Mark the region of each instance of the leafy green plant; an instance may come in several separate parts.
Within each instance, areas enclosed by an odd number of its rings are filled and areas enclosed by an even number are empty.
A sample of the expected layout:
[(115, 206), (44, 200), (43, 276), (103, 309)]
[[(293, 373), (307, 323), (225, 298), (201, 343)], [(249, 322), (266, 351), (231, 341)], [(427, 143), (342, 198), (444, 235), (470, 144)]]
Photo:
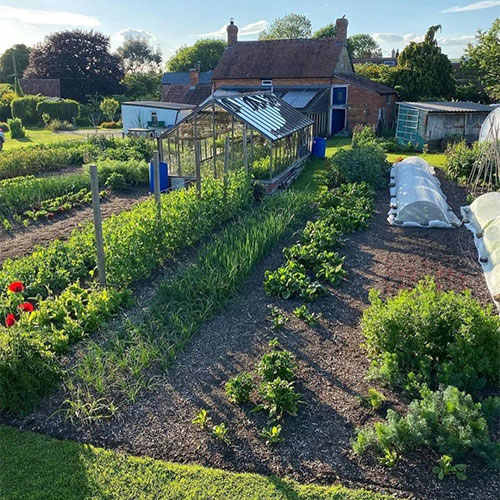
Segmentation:
[(229, 430), (225, 424), (224, 422), (214, 426), (212, 432), (212, 436), (216, 439), (226, 444), (230, 444), (230, 440), (228, 436), (227, 435)]
[(25, 138), (26, 136), (26, 131), (20, 118), (11, 118), (13, 119), (8, 119), (8, 127), (10, 131), (11, 137), (12, 139), (16, 139)]
[(446, 476), (451, 475), (455, 475), (457, 479), (462, 480), (467, 480), (466, 472), (467, 464), (459, 464), (453, 465), (453, 457), (447, 455), (443, 455), (438, 461), (438, 466), (433, 467), (432, 471), (438, 476), (438, 479), (443, 480)]
[(272, 329), (276, 329), (284, 327), (289, 320), (289, 318), (284, 314), (282, 310), (275, 306), (273, 306), (269, 305), (268, 307), (270, 311), (272, 319), (272, 323), (271, 327)]
[(293, 381), (295, 378), (296, 363), (294, 355), (289, 351), (281, 349), (276, 339), (269, 342), (270, 348), (272, 348), (270, 352), (264, 354), (257, 365), (257, 371), (264, 381), (272, 381), (277, 378), (287, 381)]
[(500, 356), (498, 337), (500, 318), (488, 307), (484, 309), (468, 290), (461, 294), (439, 290), (431, 278), (419, 282), (413, 290), (402, 290), (394, 297), (383, 301), (376, 290), (372, 290), (369, 296), (371, 305), (364, 312), (362, 322), (363, 333), (366, 339), (364, 345), (372, 362), (372, 373), (383, 377), (390, 382), (404, 386), (410, 390), (425, 382), (434, 390), (440, 384), (450, 384), (471, 392), (481, 388), (487, 383), (496, 384), (498, 380), (498, 360)]
[(205, 409), (200, 409), (196, 416), (192, 419), (192, 423), (195, 425), (199, 426), (201, 429), (205, 429), (211, 419), (208, 414), (208, 411)]
[(267, 446), (273, 446), (279, 443), (284, 441), (284, 437), (281, 437), (282, 427), (281, 425), (277, 424), (264, 429), (259, 435), (264, 439)]
[(294, 313), (297, 318), (303, 320), (310, 326), (316, 326), (319, 322), (320, 318), (323, 317), (321, 313), (310, 312), (306, 304), (304, 304), (294, 309)]
[(386, 401), (386, 397), (380, 392), (373, 388), (369, 388), (368, 391), (368, 395), (365, 399), (368, 404), (374, 409), (377, 410), (381, 408), (382, 404)]
[(400, 457), (397, 451), (387, 448), (383, 450), (383, 454), (379, 457), (379, 461), (383, 466), (391, 468), (395, 466), (399, 463)]
[(478, 142), (476, 142), (470, 147), (463, 138), (461, 141), (449, 144), (446, 149), (446, 162), (445, 167), (447, 175), (451, 178), (457, 180), (467, 180), (475, 164), (480, 158), (482, 150), (482, 145)]
[(282, 379), (278, 377), (270, 381), (266, 381), (262, 383), (259, 392), (263, 402), (258, 409), (262, 408), (268, 411), (270, 418), (274, 419), (281, 420), (284, 414), (296, 415), (298, 410), (298, 404), (300, 401), (300, 395), (295, 391), (294, 382)]
[(250, 394), (253, 388), (253, 383), (251, 375), (248, 373), (243, 373), (229, 379), (225, 386), (225, 391), (228, 397), (229, 401), (235, 404), (242, 404), (248, 402), (250, 397)]

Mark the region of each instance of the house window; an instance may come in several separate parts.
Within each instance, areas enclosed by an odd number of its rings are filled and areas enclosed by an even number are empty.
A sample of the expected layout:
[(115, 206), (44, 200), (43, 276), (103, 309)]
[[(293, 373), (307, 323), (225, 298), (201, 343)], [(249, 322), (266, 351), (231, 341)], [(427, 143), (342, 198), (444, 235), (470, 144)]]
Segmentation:
[(274, 82), (270, 79), (266, 80), (261, 80), (261, 86), (264, 87), (272, 87), (273, 83)]
[(152, 112), (151, 115), (151, 121), (153, 126), (159, 125), (158, 124), (158, 119), (157, 112)]
[(386, 104), (389, 105), (392, 103), (392, 95), (387, 95), (386, 98)]

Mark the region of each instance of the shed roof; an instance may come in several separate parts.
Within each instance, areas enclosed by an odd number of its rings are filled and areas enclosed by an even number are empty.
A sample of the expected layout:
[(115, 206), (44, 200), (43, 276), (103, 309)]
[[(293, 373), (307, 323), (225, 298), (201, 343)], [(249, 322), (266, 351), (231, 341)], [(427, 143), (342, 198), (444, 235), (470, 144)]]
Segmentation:
[(335, 74), (335, 78), (337, 78), (352, 84), (366, 89), (373, 92), (383, 95), (397, 94), (396, 90), (390, 87), (361, 76), (354, 73), (339, 73)]
[[(190, 84), (190, 72), (167, 72), (163, 74), (161, 83), (163, 85)], [(208, 71), (199, 73), (199, 83), (211, 83), (212, 71)]]
[(223, 96), (213, 96), (208, 99), (199, 107), (173, 127), (163, 133), (162, 137), (169, 135), (182, 124), (192, 119), (194, 115), (210, 106), (214, 103), (222, 108), (251, 127), (269, 140), (274, 141), (278, 140), (313, 124), (313, 121), (273, 94), (261, 94), (254, 94)]
[(406, 105), (413, 108), (418, 109), (432, 113), (488, 113), (492, 111), (493, 107), (483, 104), (471, 102), (466, 102), (456, 101), (454, 102), (400, 102), (399, 105)]
[(261, 79), (284, 78), (332, 77), (344, 46), (343, 42), (332, 39), (281, 39), (279, 40), (244, 41), (225, 49), (212, 75), (212, 79), (229, 79), (252, 78)]
[(155, 101), (132, 101), (130, 102), (123, 102), (120, 104), (124, 105), (145, 107), (178, 110), (189, 109), (193, 109), (197, 106), (193, 105), (180, 103), (171, 102)]

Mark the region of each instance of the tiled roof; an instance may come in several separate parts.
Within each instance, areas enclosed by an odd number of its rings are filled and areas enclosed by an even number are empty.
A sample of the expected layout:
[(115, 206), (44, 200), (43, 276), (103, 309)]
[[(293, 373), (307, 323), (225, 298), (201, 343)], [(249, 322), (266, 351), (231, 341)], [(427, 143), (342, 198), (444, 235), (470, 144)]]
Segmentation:
[(172, 85), (163, 86), (162, 91), (162, 100), (166, 101), (182, 103), (199, 106), (205, 99), (211, 95), (211, 84), (200, 84), (193, 88), (188, 85), (180, 85), (176, 84)]
[(382, 95), (397, 94), (397, 92), (392, 88), (374, 81), (353, 73), (345, 73), (340, 74), (336, 74), (334, 78), (337, 78), (352, 84), (372, 91)]
[[(188, 84), (190, 83), (190, 72), (165, 72), (162, 77), (162, 85)], [(212, 71), (207, 71), (205, 72), (200, 72), (199, 77), (199, 84), (211, 83)]]
[(261, 79), (284, 78), (316, 78), (333, 77), (344, 44), (334, 39), (286, 39), (282, 40), (248, 41), (240, 42), (225, 49), (217, 66), (213, 72), (212, 79), (231, 79), (252, 78)]

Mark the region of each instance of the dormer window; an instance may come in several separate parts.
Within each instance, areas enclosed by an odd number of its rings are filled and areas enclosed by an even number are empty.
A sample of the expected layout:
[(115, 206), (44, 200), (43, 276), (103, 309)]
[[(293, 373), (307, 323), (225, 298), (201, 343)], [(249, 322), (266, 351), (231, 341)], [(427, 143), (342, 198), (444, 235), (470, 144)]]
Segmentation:
[(266, 80), (261, 80), (261, 86), (264, 87), (268, 87), (268, 88), (272, 87), (273, 83), (272, 79), (268, 79)]

